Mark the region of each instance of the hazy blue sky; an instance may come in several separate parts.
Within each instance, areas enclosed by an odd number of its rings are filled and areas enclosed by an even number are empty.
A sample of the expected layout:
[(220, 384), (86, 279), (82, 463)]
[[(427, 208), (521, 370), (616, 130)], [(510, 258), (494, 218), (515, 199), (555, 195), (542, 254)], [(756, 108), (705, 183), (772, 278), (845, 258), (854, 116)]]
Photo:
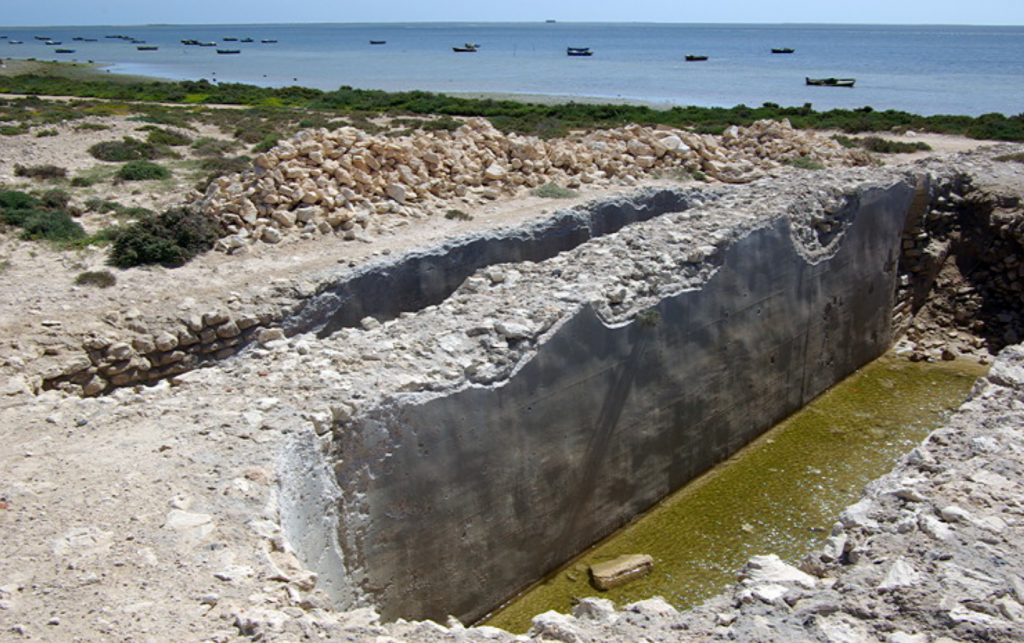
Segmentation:
[(835, 23), (1024, 25), (1024, 2), (1013, 0), (843, 0), (832, 2), (825, 0), (715, 0), (711, 2), (681, 2), (677, 0), (634, 0), (614, 3), (591, 0), (518, 0), (514, 2), (490, 2), (478, 0), (387, 0), (360, 3), (335, 0), (171, 0), (151, 2), (144, 0), (4, 0), (0, 20), (2, 26), (83, 25), (87, 24), (118, 25), (161, 23), (179, 24), (228, 23), (488, 21), (540, 21), (546, 19), (577, 22), (594, 21), (683, 22), (739, 22), (762, 23), (801, 22)]

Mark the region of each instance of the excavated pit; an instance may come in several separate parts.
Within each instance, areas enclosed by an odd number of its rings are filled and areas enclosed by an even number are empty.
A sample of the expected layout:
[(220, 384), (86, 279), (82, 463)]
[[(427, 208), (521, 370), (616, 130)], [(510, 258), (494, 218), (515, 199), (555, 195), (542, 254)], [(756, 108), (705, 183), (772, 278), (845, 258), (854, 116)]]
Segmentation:
[[(537, 249), (517, 237), (492, 253), (485, 238), (471, 241), (462, 254), (441, 249), (368, 270), (342, 287), (328, 290), (296, 319), (292, 328), (313, 331), (335, 351), (366, 356), (366, 346), (385, 347), (400, 367), (402, 350), (425, 356), (424, 343), (435, 341), (458, 368), (371, 380), (358, 373), (323, 397), (332, 414), (323, 438), (296, 440), (282, 462), (281, 516), (290, 541), (340, 608), (375, 604), (385, 618), (443, 619), (450, 614), (470, 622), (709, 468), (858, 368), (885, 352), (931, 300), (917, 293), (930, 292), (956, 252), (913, 252), (921, 244), (942, 243), (940, 222), (972, 216), (960, 194), (968, 188), (961, 177), (853, 171), (841, 177), (792, 185), (786, 190), (751, 187), (722, 192), (713, 199), (684, 192), (647, 193), (556, 218), (537, 229)], [(510, 260), (531, 262), (481, 277), (478, 268)], [(350, 328), (366, 315), (388, 322), (370, 332)], [(395, 345), (408, 336), (424, 336), (423, 344)], [(964, 244), (965, 260), (978, 243)], [(662, 259), (645, 263), (645, 252)]]
[(345, 279), (324, 288), (284, 323), (289, 334), (315, 330), (320, 338), (330, 336), (342, 328), (358, 327), (364, 318), (371, 317), (383, 322), (394, 319), (403, 313), (415, 312), (444, 301), (470, 276), (482, 268), (497, 264), (543, 261), (599, 237), (616, 232), (629, 224), (646, 221), (669, 212), (684, 212), (695, 199), (701, 204), (716, 197), (713, 190), (657, 190), (651, 189), (629, 198), (614, 199), (579, 208), (559, 211), (549, 218), (526, 227), (498, 231), (458, 240), (436, 247), (404, 255), (393, 260), (362, 267)]

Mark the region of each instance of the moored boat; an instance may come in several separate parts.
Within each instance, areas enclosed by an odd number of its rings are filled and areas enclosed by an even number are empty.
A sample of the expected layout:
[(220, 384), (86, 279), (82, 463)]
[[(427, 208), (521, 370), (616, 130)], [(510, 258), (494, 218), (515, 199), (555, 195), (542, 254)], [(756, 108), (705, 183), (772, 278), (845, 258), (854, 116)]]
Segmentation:
[(706, 55), (691, 55), (685, 55), (685, 60), (689, 62), (702, 61), (707, 61), (709, 57)]
[(795, 48), (785, 47), (780, 48), (772, 48), (770, 53), (777, 54), (791, 54), (795, 52)]
[(275, 39), (262, 39), (260, 42), (264, 44), (271, 44), (276, 43), (279, 41)]
[(370, 40), (369, 43), (371, 45), (383, 45), (387, 44), (385, 40)]
[(816, 78), (805, 77), (806, 85), (815, 86), (849, 87), (853, 87), (855, 83), (855, 79), (851, 78)]
[(472, 43), (465, 43), (464, 46), (458, 47), (452, 47), (453, 51), (459, 53), (470, 53), (477, 52), (479, 45)]
[(154, 51), (158, 50), (158, 46), (146, 45), (139, 45), (141, 46), (137, 46), (137, 50), (142, 51)]
[(75, 49), (69, 49), (57, 48), (56, 50), (55, 48), (55, 53), (60, 54), (70, 54), (75, 53)]
[(585, 57), (593, 55), (593, 51), (589, 48), (585, 47), (567, 47), (567, 56), (580, 56)]
[(242, 50), (234, 49), (218, 49), (216, 50), (218, 54), (240, 54)]

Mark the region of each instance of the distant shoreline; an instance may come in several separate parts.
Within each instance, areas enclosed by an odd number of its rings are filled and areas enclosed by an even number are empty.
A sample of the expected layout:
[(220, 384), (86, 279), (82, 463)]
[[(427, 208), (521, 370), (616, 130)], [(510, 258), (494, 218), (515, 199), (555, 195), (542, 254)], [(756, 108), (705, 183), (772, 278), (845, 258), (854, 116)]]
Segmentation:
[[(113, 65), (97, 63), (60, 62), (6, 58), (2, 58), (4, 66), (0, 68), (0, 76), (12, 76), (32, 74), (47, 76), (68, 78), (74, 80), (88, 80), (122, 82), (177, 82), (181, 81), (162, 77), (118, 73), (110, 70)], [(511, 101), (544, 105), (553, 105), (574, 103), (593, 105), (620, 105), (643, 106), (658, 110), (669, 109), (673, 107), (672, 103), (613, 97), (601, 97), (570, 95), (524, 94), (508, 92), (432, 92), (452, 97), (483, 100)]]

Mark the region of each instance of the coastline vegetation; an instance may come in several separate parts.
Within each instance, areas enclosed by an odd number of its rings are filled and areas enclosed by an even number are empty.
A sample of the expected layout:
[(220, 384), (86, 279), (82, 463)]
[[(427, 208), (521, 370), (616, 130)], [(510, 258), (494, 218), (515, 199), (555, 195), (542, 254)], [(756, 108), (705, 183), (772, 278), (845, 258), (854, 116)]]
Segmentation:
[[(161, 81), (84, 72), (82, 66), (63, 63), (39, 63), (25, 69), (34, 73), (0, 76), (0, 92), (30, 96), (62, 96), (106, 101), (81, 104), (71, 100), (39, 112), (29, 104), (0, 104), (0, 134), (25, 133), (29, 126), (54, 123), (88, 114), (132, 112), (135, 108), (126, 103), (155, 103), (194, 107), (228, 105), (248, 109), (219, 110), (221, 119), (234, 121), (236, 135), (246, 143), (264, 148), (282, 132), (279, 126), (285, 121), (303, 127), (369, 125), (366, 118), (383, 115), (406, 118), (406, 125), (422, 125), (413, 116), (441, 117), (428, 127), (447, 129), (457, 126), (458, 118), (478, 116), (490, 119), (498, 129), (550, 138), (581, 128), (609, 128), (631, 123), (694, 128), (698, 132), (717, 133), (732, 125), (746, 125), (760, 119), (788, 119), (797, 128), (834, 129), (847, 134), (914, 130), (958, 135), (987, 140), (1024, 141), (1024, 115), (987, 114), (976, 117), (957, 115), (922, 116), (895, 110), (875, 110), (870, 107), (816, 111), (810, 103), (795, 108), (768, 102), (759, 107), (740, 105), (729, 108), (685, 106), (660, 109), (642, 105), (574, 103), (544, 104), (485, 98), (459, 97), (424, 91), (389, 92), (341, 87), (333, 92), (303, 87), (268, 88), (238, 83), (212, 83), (208, 81)], [(139, 119), (158, 125), (188, 128), (188, 114), (176, 114), (169, 110), (152, 109)], [(167, 139), (169, 129), (153, 130), (163, 146), (185, 143)]]

